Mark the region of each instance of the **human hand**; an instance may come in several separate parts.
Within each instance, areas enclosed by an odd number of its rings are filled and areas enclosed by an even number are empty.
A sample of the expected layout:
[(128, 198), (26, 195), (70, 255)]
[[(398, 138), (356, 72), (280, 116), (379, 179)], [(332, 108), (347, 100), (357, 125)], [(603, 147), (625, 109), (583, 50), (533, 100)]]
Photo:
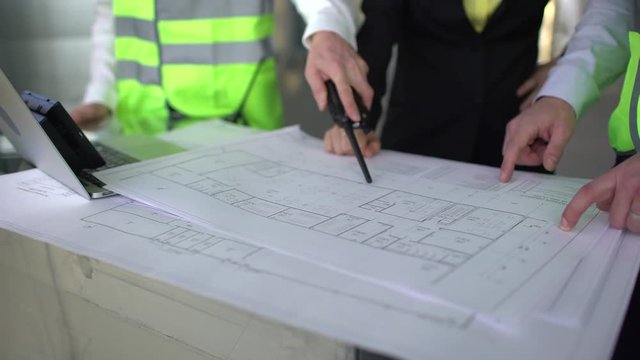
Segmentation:
[(549, 171), (555, 170), (563, 153), (564, 149), (574, 130), (576, 122), (576, 115), (571, 105), (563, 100), (552, 97), (544, 97), (537, 101), (530, 107), (526, 109), (507, 124), (506, 132), (502, 150), (503, 158), (500, 175), (500, 181), (506, 182), (511, 179), (516, 164), (523, 165), (536, 166), (541, 164)]
[[(354, 155), (353, 149), (346, 135), (345, 131), (340, 127), (335, 125), (325, 132), (324, 139), (324, 147), (326, 152), (342, 155)], [(356, 129), (354, 132), (358, 143), (362, 152), (365, 157), (370, 158), (379, 152), (381, 148), (381, 143), (374, 131), (366, 134), (360, 129)]]
[(89, 104), (81, 105), (71, 111), (70, 115), (79, 127), (84, 130), (95, 130), (101, 127), (106, 119), (110, 116), (111, 112), (105, 105), (98, 103), (91, 103)]
[(373, 98), (373, 90), (367, 81), (368, 66), (348, 42), (336, 33), (328, 31), (319, 31), (312, 36), (305, 70), (305, 76), (309, 84), (318, 107), (321, 112), (327, 108), (327, 92), (325, 81), (331, 79), (335, 84), (346, 113), (351, 120), (360, 122), (360, 115), (352, 91), (352, 87), (361, 96), (365, 106), (370, 109)]
[(566, 231), (571, 230), (576, 224), (581, 216), (591, 204), (595, 203), (600, 210), (609, 211), (609, 222), (614, 228), (625, 229), (635, 233), (640, 233), (640, 154), (636, 154), (596, 179), (585, 185), (579, 190), (563, 211), (560, 228)]
[(538, 66), (531, 76), (526, 81), (520, 85), (516, 91), (516, 94), (518, 98), (526, 97), (521, 103), (519, 109), (522, 111), (531, 106), (535, 97), (547, 78), (550, 70), (555, 64), (557, 60), (552, 60), (551, 62)]

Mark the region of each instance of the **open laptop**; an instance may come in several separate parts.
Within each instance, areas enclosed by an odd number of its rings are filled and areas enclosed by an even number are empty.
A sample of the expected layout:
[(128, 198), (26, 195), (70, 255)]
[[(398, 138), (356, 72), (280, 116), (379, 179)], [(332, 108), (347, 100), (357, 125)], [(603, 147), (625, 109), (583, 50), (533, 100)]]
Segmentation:
[(113, 192), (103, 188), (104, 183), (91, 175), (92, 172), (128, 163), (175, 153), (185, 150), (177, 146), (153, 137), (141, 135), (117, 137), (104, 142), (91, 144), (59, 102), (31, 92), (26, 91), (19, 95), (2, 70), (0, 68), (0, 130), (9, 140), (22, 157), (49, 175), (84, 197), (90, 199), (113, 195)]

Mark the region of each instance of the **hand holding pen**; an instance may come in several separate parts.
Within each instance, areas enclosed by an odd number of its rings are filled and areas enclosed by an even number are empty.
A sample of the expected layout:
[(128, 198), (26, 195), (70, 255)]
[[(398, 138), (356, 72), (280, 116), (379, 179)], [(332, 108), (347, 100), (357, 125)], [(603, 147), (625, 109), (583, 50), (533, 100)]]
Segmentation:
[(347, 115), (341, 102), (334, 84), (330, 80), (325, 83), (327, 88), (328, 107), (335, 124), (325, 135), (325, 151), (341, 154), (354, 154), (368, 183), (372, 181), (368, 169), (364, 160), (363, 153), (368, 157), (372, 156), (380, 150), (380, 143), (376, 135), (371, 131), (367, 118), (368, 113), (359, 96), (354, 91), (354, 96), (360, 112), (360, 121), (356, 122), (351, 120)]
[[(324, 133), (324, 147), (327, 152), (339, 155), (354, 155), (353, 149), (347, 137), (345, 130), (337, 125), (334, 125)], [(373, 130), (367, 134), (360, 130), (355, 130), (354, 132), (361, 151), (365, 158), (371, 158), (379, 152), (381, 148), (381, 143), (379, 138)]]

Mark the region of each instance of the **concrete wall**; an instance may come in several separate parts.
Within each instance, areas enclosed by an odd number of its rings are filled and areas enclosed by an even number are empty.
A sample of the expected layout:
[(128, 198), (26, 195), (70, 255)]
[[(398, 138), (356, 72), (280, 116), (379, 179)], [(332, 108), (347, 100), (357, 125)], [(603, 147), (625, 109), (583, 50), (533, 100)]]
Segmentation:
[(2, 0), (0, 4), (0, 66), (19, 91), (27, 89), (55, 96), (66, 104), (75, 105), (81, 100), (87, 80), (89, 64), (88, 59), (90, 44), (90, 29), (93, 19), (94, 1), (78, 0)]

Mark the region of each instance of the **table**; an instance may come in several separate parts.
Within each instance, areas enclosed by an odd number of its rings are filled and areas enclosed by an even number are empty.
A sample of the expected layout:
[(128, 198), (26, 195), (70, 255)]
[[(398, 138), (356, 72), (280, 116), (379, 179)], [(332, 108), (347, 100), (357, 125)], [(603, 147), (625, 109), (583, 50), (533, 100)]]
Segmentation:
[[(60, 249), (2, 229), (0, 236), (2, 276), (0, 282), (1, 289), (7, 289), (0, 298), (3, 322), (12, 325), (3, 329), (1, 349), (8, 352), (3, 358), (41, 357), (66, 359), (74, 355), (81, 358), (152, 358), (221, 359), (286, 359), (291, 358), (346, 359), (354, 357), (351, 347), (341, 342), (277, 323), (224, 304), (124, 270), (114, 266)], [(631, 239), (624, 244), (633, 251), (621, 251), (619, 257), (626, 256), (612, 272), (612, 277), (637, 272), (637, 262), (632, 261), (638, 253), (637, 239)], [(603, 311), (595, 311), (594, 318), (599, 321), (620, 321), (625, 312), (620, 306), (619, 318), (598, 319)], [(603, 298), (620, 296), (621, 289), (604, 289)], [(578, 353), (587, 352), (591, 343), (582, 341), (585, 346), (578, 349)], [(603, 304), (611, 303), (611, 299), (600, 299)], [(625, 299), (618, 299), (619, 303), (626, 303)]]
[[(327, 359), (346, 360), (354, 358), (353, 348), (339, 341), (290, 327), (234, 307), (122, 269), (95, 259), (85, 257), (4, 229), (0, 230), (0, 324), (0, 358), (5, 359), (235, 359)], [(6, 140), (0, 136), (0, 174), (28, 169), (32, 167), (14, 153)], [(218, 137), (220, 141), (255, 133), (252, 129), (240, 129), (212, 122), (214, 129), (225, 129)], [(194, 137), (174, 137), (175, 141), (187, 146)], [(3, 211), (9, 210), (3, 205)]]
[(352, 349), (338, 341), (282, 325), (213, 300), (196, 295), (166, 284), (143, 277), (102, 262), (75, 254), (0, 228), (0, 324), (0, 359), (199, 359), (353, 359)]

